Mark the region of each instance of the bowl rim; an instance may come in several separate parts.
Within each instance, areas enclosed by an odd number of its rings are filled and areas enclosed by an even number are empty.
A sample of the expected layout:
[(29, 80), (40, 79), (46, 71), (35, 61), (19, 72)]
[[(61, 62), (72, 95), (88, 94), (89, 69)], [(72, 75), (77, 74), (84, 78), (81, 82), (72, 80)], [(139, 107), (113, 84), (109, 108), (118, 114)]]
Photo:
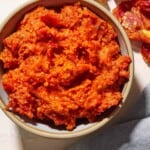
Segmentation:
[[(52, 133), (44, 131), (45, 130), (38, 129), (27, 124), (25, 124), (23, 120), (22, 120), (17, 116), (13, 114), (13, 113), (6, 110), (5, 109), (5, 105), (0, 97), (0, 107), (7, 116), (15, 123), (20, 127), (30, 132), (40, 136), (55, 139), (62, 139), (75, 138), (83, 136), (91, 133), (99, 129), (103, 128), (103, 126), (110, 122), (120, 111), (123, 106), (124, 106), (123, 104), (125, 103), (130, 91), (132, 85), (134, 73), (134, 59), (132, 50), (130, 42), (126, 33), (121, 25), (113, 15), (103, 6), (99, 3), (93, 0), (79, 0), (79, 1), (87, 3), (90, 5), (92, 5), (97, 8), (101, 10), (100, 11), (110, 17), (108, 18), (116, 25), (119, 30), (125, 41), (125, 44), (127, 48), (128, 54), (131, 57), (132, 61), (129, 68), (130, 72), (130, 75), (129, 80), (125, 89), (124, 96), (122, 100), (122, 106), (120, 106), (116, 108), (115, 109), (108, 118), (105, 118), (99, 122), (96, 123), (90, 127), (86, 128), (82, 130), (71, 132), (72, 131), (65, 133)], [(10, 15), (5, 18), (3, 22), (1, 22), (0, 32), (1, 34), (1, 32), (7, 23), (17, 12), (21, 11), (25, 7), (29, 5), (31, 5), (36, 2), (38, 2), (38, 0), (31, 0), (22, 4), (13, 10), (13, 11)]]

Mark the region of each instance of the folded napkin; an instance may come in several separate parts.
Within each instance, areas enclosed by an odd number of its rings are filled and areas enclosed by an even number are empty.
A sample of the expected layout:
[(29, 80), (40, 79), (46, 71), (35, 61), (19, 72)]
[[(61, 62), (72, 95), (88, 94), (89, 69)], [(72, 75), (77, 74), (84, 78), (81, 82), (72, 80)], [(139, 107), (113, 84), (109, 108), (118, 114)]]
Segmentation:
[[(115, 125), (112, 126), (97, 134), (92, 135), (85, 138), (81, 140), (76, 144), (72, 146), (69, 150), (150, 150), (150, 116), (149, 118), (150, 112), (150, 83), (143, 91), (138, 99), (135, 104), (131, 107), (126, 116)], [(132, 94), (136, 94), (138, 93), (134, 93)]]

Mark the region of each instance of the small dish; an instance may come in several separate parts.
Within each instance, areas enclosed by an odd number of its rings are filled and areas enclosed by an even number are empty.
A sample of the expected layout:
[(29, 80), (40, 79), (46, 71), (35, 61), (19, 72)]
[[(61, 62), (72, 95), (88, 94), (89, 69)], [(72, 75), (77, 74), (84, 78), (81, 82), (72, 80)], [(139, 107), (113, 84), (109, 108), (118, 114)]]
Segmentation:
[[(61, 130), (56, 129), (49, 126), (45, 124), (37, 122), (38, 123), (32, 122), (26, 121), (26, 120), (10, 112), (5, 110), (5, 105), (7, 104), (8, 100), (8, 96), (4, 89), (3, 89), (2, 84), (1, 82), (0, 89), (0, 95), (1, 99), (0, 102), (0, 106), (7, 116), (18, 125), (28, 131), (41, 136), (51, 138), (60, 139), (71, 138), (80, 137), (91, 133), (99, 129), (101, 129), (111, 121), (120, 111), (124, 105), (124, 104), (128, 99), (128, 94), (129, 94), (133, 79), (133, 56), (131, 46), (127, 36), (125, 32), (121, 26), (118, 22), (112, 15), (112, 14), (101, 5), (98, 3), (92, 0), (80, 0), (81, 5), (85, 6), (91, 10), (106, 21), (107, 21), (113, 26), (117, 33), (122, 55), (129, 55), (132, 60), (132, 63), (131, 63), (129, 68), (130, 74), (129, 80), (125, 85), (122, 92), (123, 96), (123, 98), (122, 103), (117, 106), (111, 113), (110, 115), (104, 117), (99, 121), (93, 123), (83, 124), (78, 125), (75, 129), (71, 131)], [(38, 6), (53, 7), (60, 6), (64, 4), (71, 4), (75, 2), (77, 2), (77, 0), (61, 0), (63, 1), (55, 0), (50, 0), (52, 1), (46, 0), (40, 1), (34, 0), (32, 0), (25, 3), (21, 6), (17, 8), (11, 16), (7, 17), (5, 21), (2, 24), (2, 26), (0, 30), (0, 49), (1, 51), (3, 46), (2, 43), (2, 39), (3, 39), (13, 32), (18, 22), (24, 15), (25, 14), (34, 8)], [(1, 67), (1, 76), (3, 71)]]

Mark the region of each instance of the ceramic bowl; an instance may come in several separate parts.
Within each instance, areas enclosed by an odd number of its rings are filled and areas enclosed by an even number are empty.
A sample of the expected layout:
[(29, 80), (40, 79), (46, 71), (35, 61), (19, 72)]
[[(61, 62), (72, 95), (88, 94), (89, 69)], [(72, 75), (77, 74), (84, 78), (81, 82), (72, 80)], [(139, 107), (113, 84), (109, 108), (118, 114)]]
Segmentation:
[[(83, 124), (78, 125), (73, 131), (61, 130), (56, 129), (49, 126), (45, 124), (39, 123), (35, 123), (27, 121), (11, 112), (5, 110), (5, 106), (8, 102), (8, 98), (7, 94), (3, 88), (1, 83), (0, 88), (0, 95), (1, 99), (0, 102), (0, 106), (7, 116), (18, 125), (28, 131), (41, 136), (51, 138), (60, 139), (71, 138), (80, 137), (86, 135), (104, 127), (105, 126), (118, 114), (124, 105), (125, 102), (128, 101), (128, 95), (132, 84), (133, 76), (133, 58), (131, 46), (127, 36), (125, 32), (121, 26), (108, 10), (98, 3), (92, 0), (79, 0), (82, 5), (87, 7), (99, 16), (110, 23), (114, 28), (115, 29), (118, 36), (119, 43), (121, 47), (121, 51), (122, 55), (128, 55), (131, 57), (132, 61), (129, 68), (130, 74), (129, 80), (125, 85), (122, 92), (123, 94), (123, 98), (122, 103), (118, 106), (107, 116), (107, 115), (100, 120), (96, 122), (93, 123)], [(25, 14), (34, 8), (41, 5), (47, 7), (60, 6), (63, 4), (70, 4), (75, 2), (78, 0), (44, 0), (40, 1), (36, 0), (31, 0), (16, 8), (13, 13), (6, 18), (5, 21), (1, 23), (0, 34), (0, 49), (1, 51), (3, 46), (2, 43), (2, 39), (4, 38), (13, 32), (16, 25)], [(1, 71), (2, 73), (2, 69), (1, 67)]]

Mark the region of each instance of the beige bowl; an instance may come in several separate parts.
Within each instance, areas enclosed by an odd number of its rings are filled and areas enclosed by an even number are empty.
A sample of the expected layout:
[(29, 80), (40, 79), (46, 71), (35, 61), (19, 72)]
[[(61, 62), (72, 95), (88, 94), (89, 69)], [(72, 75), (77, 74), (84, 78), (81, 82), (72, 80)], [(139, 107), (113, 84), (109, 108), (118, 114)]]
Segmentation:
[[(22, 118), (12, 113), (5, 110), (5, 105), (6, 105), (8, 101), (8, 97), (5, 91), (2, 86), (2, 83), (0, 86), (0, 95), (1, 99), (0, 102), (0, 106), (7, 116), (18, 125), (28, 131), (38, 135), (46, 137), (59, 139), (70, 138), (80, 137), (84, 135), (86, 135), (104, 127), (109, 122), (119, 113), (123, 106), (126, 101), (128, 100), (127, 97), (129, 93), (131, 86), (133, 78), (133, 61), (132, 62), (129, 67), (130, 73), (130, 75), (129, 80), (124, 87), (123, 92), (122, 90), (123, 95), (123, 99), (121, 104), (108, 116), (103, 117), (101, 120), (93, 123), (83, 124), (77, 126), (73, 131), (59, 130), (51, 127), (45, 124), (39, 123), (34, 124), (30, 122), (27, 122)], [(2, 39), (12, 33), (17, 23), (23, 16), (26, 13), (32, 9), (40, 5), (46, 6), (59, 6), (63, 4), (76, 2), (78, 0), (44, 0), (40, 1), (36, 0), (30, 0), (30, 1), (17, 8), (2, 24), (2, 28), (0, 30), (0, 50), (2, 50)], [(111, 13), (98, 3), (92, 0), (80, 0), (81, 4), (89, 8), (90, 9), (105, 20), (111, 23), (118, 35), (118, 39), (121, 47), (121, 51), (123, 55), (125, 54), (130, 56), (132, 60), (134, 59), (133, 58), (131, 46), (127, 36), (123, 29), (116, 19), (113, 17)], [(1, 70), (2, 72), (2, 67)]]

